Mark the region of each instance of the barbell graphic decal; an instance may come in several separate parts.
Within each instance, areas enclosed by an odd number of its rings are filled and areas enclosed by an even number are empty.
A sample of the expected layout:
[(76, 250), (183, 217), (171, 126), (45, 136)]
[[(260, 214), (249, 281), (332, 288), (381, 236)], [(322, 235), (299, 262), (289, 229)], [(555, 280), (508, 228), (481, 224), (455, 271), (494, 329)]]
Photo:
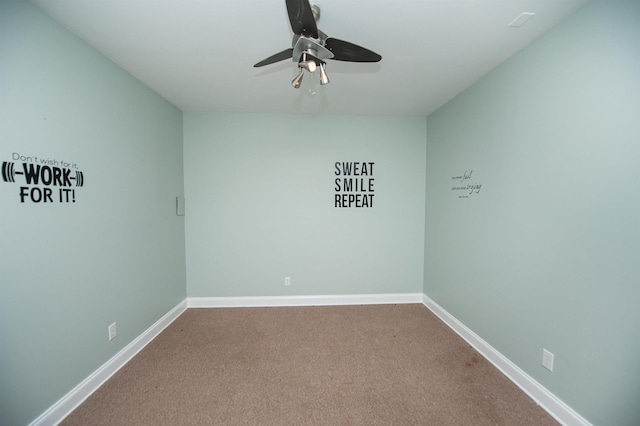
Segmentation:
[(3, 162), (2, 167), (2, 176), (4, 181), (7, 182), (15, 182), (15, 176), (14, 163), (8, 162)]
[[(25, 186), (20, 186), (18, 195), (21, 203), (29, 202), (36, 203), (75, 203), (76, 199), (75, 188), (83, 187), (85, 182), (83, 172), (78, 170), (73, 170), (69, 168), (49, 165), (31, 163), (27, 162), (18, 163), (3, 161), (1, 170), (3, 182), (14, 183), (21, 180)], [(63, 163), (66, 165), (70, 163)]]
[(72, 186), (71, 181), (75, 181), (75, 187), (82, 187), (84, 184), (84, 176), (82, 171), (72, 171), (71, 169), (52, 166), (44, 166), (27, 163), (22, 163), (22, 171), (17, 171), (15, 167), (15, 163), (5, 161), (2, 165), (2, 177), (5, 182), (15, 182), (16, 175), (23, 175), (27, 184), (59, 186), (63, 187)]

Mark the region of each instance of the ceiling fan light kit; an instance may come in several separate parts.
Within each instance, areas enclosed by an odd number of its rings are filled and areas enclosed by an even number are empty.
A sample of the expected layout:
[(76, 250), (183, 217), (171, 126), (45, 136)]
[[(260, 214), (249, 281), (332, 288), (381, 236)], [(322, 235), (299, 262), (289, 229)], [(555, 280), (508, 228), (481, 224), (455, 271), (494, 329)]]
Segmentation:
[(300, 87), (304, 74), (304, 69), (300, 67), (299, 70), (299, 74), (293, 79), (291, 83), (293, 87), (297, 89)]
[(329, 37), (317, 28), (317, 22), (320, 17), (320, 8), (316, 5), (312, 5), (306, 0), (286, 0), (286, 5), (290, 22), (294, 35), (292, 42), (292, 47), (275, 54), (255, 64), (254, 67), (260, 67), (291, 58), (293, 62), (298, 61), (299, 74), (293, 80), (291, 84), (296, 89), (300, 87), (305, 70), (312, 73), (319, 69), (321, 85), (328, 85), (330, 81), (326, 72), (326, 64), (325, 60), (330, 59), (351, 62), (377, 62), (381, 61), (381, 56), (374, 52), (349, 42)]

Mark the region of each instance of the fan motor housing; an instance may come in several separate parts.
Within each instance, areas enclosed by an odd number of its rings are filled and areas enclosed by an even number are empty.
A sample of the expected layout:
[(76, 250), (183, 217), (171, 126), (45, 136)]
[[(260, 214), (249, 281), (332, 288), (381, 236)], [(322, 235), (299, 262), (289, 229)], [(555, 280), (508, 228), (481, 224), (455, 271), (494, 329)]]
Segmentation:
[[(319, 59), (324, 61), (324, 60), (333, 58), (334, 54), (330, 51), (322, 44), (321, 39), (317, 40), (301, 35), (295, 35), (292, 42), (293, 48), (292, 60), (297, 63), (303, 52), (310, 50), (314, 50), (313, 55)], [(325, 34), (321, 34), (321, 36)]]

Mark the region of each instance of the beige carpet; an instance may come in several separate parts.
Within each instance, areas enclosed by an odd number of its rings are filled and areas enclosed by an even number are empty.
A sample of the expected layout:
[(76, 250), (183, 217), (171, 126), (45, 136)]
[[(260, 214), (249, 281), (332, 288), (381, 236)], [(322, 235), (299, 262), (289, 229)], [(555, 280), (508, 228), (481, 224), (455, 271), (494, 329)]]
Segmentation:
[(494, 367), (421, 304), (405, 305), (257, 308), (189, 309), (61, 423), (65, 425), (537, 425), (557, 425), (555, 421)]

